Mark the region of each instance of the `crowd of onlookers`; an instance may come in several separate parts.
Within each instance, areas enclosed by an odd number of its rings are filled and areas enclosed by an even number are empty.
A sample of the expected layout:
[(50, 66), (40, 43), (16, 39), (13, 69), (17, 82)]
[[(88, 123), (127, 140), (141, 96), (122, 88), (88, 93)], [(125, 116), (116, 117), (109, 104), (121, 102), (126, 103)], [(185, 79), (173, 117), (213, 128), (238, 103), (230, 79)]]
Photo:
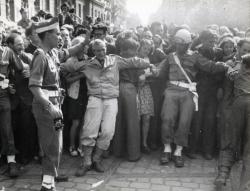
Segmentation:
[[(173, 24), (166, 26), (159, 22), (154, 22), (148, 27), (139, 26), (135, 29), (131, 29), (110, 33), (109, 28), (98, 18), (94, 24), (89, 16), (79, 24), (79, 18), (75, 18), (73, 9), (69, 13), (69, 7), (64, 3), (61, 8), (62, 12), (58, 17), (60, 28), (60, 39), (58, 43), (58, 49), (68, 48), (82, 42), (89, 34), (92, 39), (99, 39), (105, 42), (108, 54), (116, 54), (126, 58), (135, 56), (145, 59), (156, 66), (167, 58), (169, 54), (175, 52), (175, 35), (181, 30), (189, 31), (192, 35), (192, 40), (189, 49), (200, 53), (209, 60), (230, 63), (242, 58), (236, 58), (250, 52), (250, 29), (243, 31), (225, 26), (209, 25), (202, 31), (198, 33), (193, 33), (191, 28), (187, 25), (178, 26)], [(155, 78), (149, 70), (125, 70), (120, 72), (120, 92), (118, 102), (118, 112), (114, 136), (110, 148), (102, 155), (106, 157), (112, 153), (118, 157), (124, 157), (130, 161), (136, 161), (140, 159), (142, 153), (149, 154), (153, 150), (162, 149), (161, 132), (162, 119), (161, 114), (164, 97), (164, 92), (168, 78), (167, 74), (162, 78)], [(22, 18), (16, 27), (0, 27), (0, 54), (4, 47), (8, 47), (10, 71), (9, 76), (9, 88), (8, 92), (11, 103), (11, 115), (15, 149), (18, 163), (27, 164), (34, 158), (38, 160), (43, 155), (40, 151), (36, 125), (32, 112), (32, 95), (28, 87), (29, 68), (34, 52), (39, 46), (39, 39), (30, 23), (53, 18), (51, 14), (41, 11), (34, 17), (28, 20), (26, 9), (20, 9)], [(224, 73), (209, 74), (198, 70), (195, 81), (197, 82), (197, 90), (199, 97), (199, 110), (195, 112), (192, 118), (190, 131), (188, 133), (189, 141), (185, 151), (190, 158), (196, 158), (198, 153), (202, 154), (206, 160), (210, 160), (217, 156), (222, 146), (227, 140), (221, 140), (231, 116), (227, 110), (233, 100), (233, 89), (232, 84), (228, 84)], [(65, 92), (65, 97), (62, 107), (64, 118), (64, 128), (63, 132), (64, 148), (72, 157), (83, 156), (80, 140), (81, 128), (84, 122), (84, 115), (88, 101), (88, 91), (85, 76), (79, 73), (75, 74), (61, 72), (61, 85)], [(78, 61), (92, 59), (95, 55), (92, 49), (93, 45), (91, 41), (82, 53), (75, 58), (70, 58), (66, 62), (73, 64)], [(2, 155), (9, 155), (4, 152), (4, 145), (6, 141), (1, 140)], [(166, 156), (161, 156), (161, 163), (164, 164)], [(238, 155), (240, 155), (241, 147), (244, 143), (239, 145)], [(122, 54), (120, 50), (127, 50), (127, 54)], [(131, 99), (131, 94), (135, 95), (136, 99)], [(165, 145), (165, 153), (169, 152)], [(2, 121), (0, 128), (4, 126)], [(2, 139), (6, 135), (0, 135)], [(1, 113), (3, 108), (0, 108)]]

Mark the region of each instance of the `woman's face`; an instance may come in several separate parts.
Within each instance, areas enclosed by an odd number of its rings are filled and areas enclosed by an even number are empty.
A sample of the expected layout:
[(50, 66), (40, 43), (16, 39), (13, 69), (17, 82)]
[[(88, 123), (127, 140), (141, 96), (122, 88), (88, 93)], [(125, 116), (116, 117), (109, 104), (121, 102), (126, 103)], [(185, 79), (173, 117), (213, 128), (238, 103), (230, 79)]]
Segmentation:
[(150, 54), (151, 50), (151, 45), (148, 44), (144, 44), (140, 49), (139, 54), (144, 57), (148, 56)]
[(234, 48), (234, 44), (231, 42), (225, 42), (224, 46), (223, 47), (223, 52), (225, 56), (228, 56), (233, 54)]
[(239, 56), (244, 56), (246, 54), (250, 53), (250, 43), (245, 43), (240, 47), (238, 47), (238, 52)]

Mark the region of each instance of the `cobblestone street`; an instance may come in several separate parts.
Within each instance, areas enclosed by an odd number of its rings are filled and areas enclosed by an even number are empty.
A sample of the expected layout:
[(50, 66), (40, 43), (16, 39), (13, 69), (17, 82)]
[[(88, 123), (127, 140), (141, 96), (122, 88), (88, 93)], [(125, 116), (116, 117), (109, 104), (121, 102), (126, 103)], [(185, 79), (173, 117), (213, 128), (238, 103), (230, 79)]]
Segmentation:
[[(101, 174), (92, 171), (88, 172), (87, 176), (79, 178), (75, 177), (74, 174), (75, 170), (79, 167), (81, 160), (80, 158), (72, 158), (67, 155), (63, 155), (60, 171), (60, 174), (65, 174), (69, 176), (69, 181), (65, 182), (57, 183), (57, 191), (83, 191), (87, 190), (92, 191), (158, 191), (212, 191), (216, 190), (213, 184), (214, 179), (216, 175), (217, 160), (207, 161), (201, 158), (194, 160), (186, 159), (185, 167), (180, 169), (175, 168), (173, 163), (170, 163), (169, 166), (160, 166), (158, 160), (160, 152), (156, 152), (149, 156), (144, 155), (140, 161), (134, 163), (112, 157), (104, 160), (104, 164), (109, 168), (105, 173)], [(8, 179), (6, 176), (0, 175), (0, 189), (7, 191), (12, 191), (39, 190), (40, 188), (41, 172), (40, 165), (33, 163), (29, 165), (21, 168), (22, 174), (18, 179), (12, 180)], [(239, 164), (234, 167), (233, 174), (231, 177), (231, 181), (228, 182), (227, 187), (221, 189), (223, 191), (232, 191), (232, 187), (236, 188), (237, 181), (236, 180), (239, 176), (237, 170), (240, 165)], [(5, 169), (2, 166), (2, 171)]]

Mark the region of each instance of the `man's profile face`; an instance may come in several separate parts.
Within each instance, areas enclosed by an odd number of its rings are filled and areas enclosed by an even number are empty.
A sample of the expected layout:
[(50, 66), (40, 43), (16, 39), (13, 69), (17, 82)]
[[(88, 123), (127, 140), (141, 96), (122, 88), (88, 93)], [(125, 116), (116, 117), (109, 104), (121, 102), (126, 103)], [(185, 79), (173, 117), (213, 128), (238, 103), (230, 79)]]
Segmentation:
[(13, 50), (18, 54), (20, 54), (24, 49), (24, 42), (22, 37), (21, 36), (17, 36), (14, 41)]
[(55, 29), (50, 32), (46, 34), (48, 39), (48, 41), (50, 44), (50, 48), (56, 48), (58, 45), (59, 37), (60, 33), (58, 29)]
[(93, 51), (95, 55), (98, 60), (104, 60), (106, 55), (106, 47), (105, 43), (99, 43), (98, 45), (94, 45), (93, 47)]

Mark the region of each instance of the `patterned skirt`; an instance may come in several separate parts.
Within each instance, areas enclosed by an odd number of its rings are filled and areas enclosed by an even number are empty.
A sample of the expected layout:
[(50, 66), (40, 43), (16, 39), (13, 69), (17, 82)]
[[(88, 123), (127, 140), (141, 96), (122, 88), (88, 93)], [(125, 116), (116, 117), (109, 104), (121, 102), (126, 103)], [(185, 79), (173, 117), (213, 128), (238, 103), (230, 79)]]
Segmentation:
[(139, 116), (143, 115), (147, 115), (154, 116), (154, 105), (152, 93), (149, 84), (145, 84), (145, 85), (139, 87), (138, 90), (138, 106)]

